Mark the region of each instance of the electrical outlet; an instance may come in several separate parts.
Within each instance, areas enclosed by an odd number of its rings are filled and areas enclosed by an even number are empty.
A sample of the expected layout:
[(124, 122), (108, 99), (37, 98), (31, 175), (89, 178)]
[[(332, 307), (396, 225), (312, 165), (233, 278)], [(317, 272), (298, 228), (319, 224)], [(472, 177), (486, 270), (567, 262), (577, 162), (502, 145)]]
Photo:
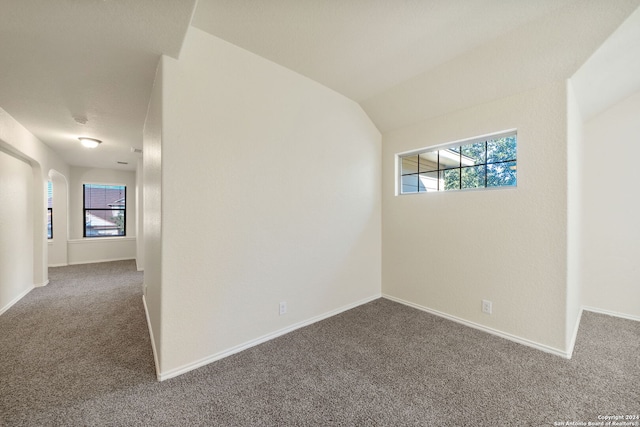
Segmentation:
[(492, 314), (492, 302), (487, 300), (482, 300), (482, 312), (488, 314)]
[(283, 315), (286, 314), (287, 310), (287, 305), (286, 301), (283, 301), (279, 303), (279, 315)]

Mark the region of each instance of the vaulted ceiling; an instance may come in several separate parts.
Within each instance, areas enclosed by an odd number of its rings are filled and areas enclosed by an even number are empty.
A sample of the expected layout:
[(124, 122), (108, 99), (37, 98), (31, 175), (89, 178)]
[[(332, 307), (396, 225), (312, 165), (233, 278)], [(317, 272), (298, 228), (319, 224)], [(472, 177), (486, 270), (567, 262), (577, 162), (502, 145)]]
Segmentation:
[(496, 0), (453, 1), (447, 0), (347, 0), (274, 0), (259, 2), (248, 0), (200, 0), (192, 25), (313, 79), (358, 102), (367, 100), (417, 75), (448, 61), (520, 26), (553, 12), (569, 2), (569, 0), (542, 0), (528, 1)]
[[(130, 147), (141, 148), (142, 129), (158, 59), (163, 54), (178, 58), (183, 39), (190, 24), (304, 75), (360, 103), (381, 132), (528, 89), (548, 81), (570, 78), (596, 50), (602, 59), (589, 75), (615, 72), (603, 70), (612, 62), (611, 55), (627, 57), (620, 64), (637, 63), (629, 57), (639, 58), (637, 39), (639, 0), (473, 0), (264, 0), (139, 0), (2, 0), (0, 19), (0, 106), (72, 165), (132, 169), (137, 158)], [(640, 87), (640, 73), (618, 75), (618, 93)], [(79, 146), (77, 139), (81, 135), (104, 140), (99, 150), (89, 151)], [(629, 15), (617, 42), (603, 43)], [(601, 90), (608, 90), (606, 83), (600, 82)], [(130, 162), (124, 167), (118, 161)]]

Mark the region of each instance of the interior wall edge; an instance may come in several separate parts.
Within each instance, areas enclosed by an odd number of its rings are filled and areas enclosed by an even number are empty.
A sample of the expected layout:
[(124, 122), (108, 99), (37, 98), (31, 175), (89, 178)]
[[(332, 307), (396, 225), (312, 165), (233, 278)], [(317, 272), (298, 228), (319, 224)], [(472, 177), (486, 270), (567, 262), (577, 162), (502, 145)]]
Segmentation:
[(569, 359), (572, 357), (580, 325), (584, 308), (580, 307), (578, 311), (577, 318), (573, 328), (573, 332), (569, 338), (569, 342), (567, 350), (568, 357)]
[(153, 356), (156, 375), (157, 380), (161, 382), (160, 366), (158, 358), (158, 353), (156, 347), (153, 331), (152, 325), (146, 299), (144, 294), (142, 298), (146, 319), (147, 324), (150, 338)]

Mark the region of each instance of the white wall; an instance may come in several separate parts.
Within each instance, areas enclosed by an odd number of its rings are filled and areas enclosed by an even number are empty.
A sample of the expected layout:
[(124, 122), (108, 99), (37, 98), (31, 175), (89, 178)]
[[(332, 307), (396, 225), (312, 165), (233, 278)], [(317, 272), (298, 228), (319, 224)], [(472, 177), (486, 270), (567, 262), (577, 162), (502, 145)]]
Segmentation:
[(582, 245), (582, 232), (581, 228), (583, 211), (582, 200), (582, 190), (583, 182), (581, 178), (583, 139), (583, 123), (572, 80), (567, 80), (567, 87), (567, 217), (567, 316), (565, 336), (567, 349), (570, 354), (575, 343), (581, 310), (581, 277), (580, 264)]
[[(18, 263), (3, 262), (0, 284), (0, 292), (4, 292), (3, 303), (7, 301), (16, 302), (23, 294), (22, 285), (15, 282), (13, 278), (32, 278), (31, 286), (42, 286), (48, 284), (47, 257), (46, 212), (46, 183), (48, 179), (48, 171), (54, 169), (64, 175), (68, 173), (68, 166), (51, 150), (41, 142), (5, 111), (0, 108), (0, 149), (14, 157), (24, 159), (31, 167), (31, 180), (27, 179), (23, 173), (19, 174), (21, 184), (12, 183), (30, 189), (31, 201), (31, 211), (22, 212), (27, 221), (31, 222), (33, 231), (31, 235), (25, 235), (20, 241), (21, 248), (25, 248), (33, 256)], [(0, 246), (9, 247), (15, 243), (9, 236), (10, 234), (0, 233)], [(1, 192), (12, 190), (2, 187)], [(0, 305), (0, 310), (8, 307)], [(6, 157), (5, 161), (14, 162)]]
[(640, 319), (640, 222), (640, 204), (637, 199), (640, 174), (637, 161), (640, 157), (640, 91), (632, 95), (585, 123), (581, 175), (583, 183), (582, 249), (581, 275), (582, 279), (582, 302), (586, 306)]
[(136, 237), (105, 237), (103, 238), (96, 238), (74, 239), (68, 240), (68, 265), (124, 260), (131, 260), (135, 259), (136, 253)]
[(159, 62), (147, 112), (143, 133), (143, 180), (144, 186), (143, 195), (144, 223), (143, 238), (145, 263), (144, 284), (144, 302), (152, 343), (157, 374), (160, 372), (159, 355), (162, 348), (162, 337), (161, 333), (162, 319), (162, 187), (162, 125), (163, 63), (167, 59), (163, 57)]
[[(135, 197), (136, 179), (135, 172), (110, 169), (71, 167), (69, 183), (69, 220), (70, 238), (68, 244), (68, 264), (77, 264), (110, 261), (126, 259), (136, 259), (136, 206)], [(83, 238), (84, 219), (83, 214), (83, 187), (85, 183), (98, 184), (111, 184), (126, 185), (127, 189), (126, 202), (126, 237), (102, 238)]]
[[(383, 134), (382, 224), (383, 252), (382, 291), (390, 297), (510, 336), (555, 353), (566, 354), (567, 200), (566, 85), (560, 82), (449, 114)], [(448, 192), (395, 196), (394, 154), (495, 132), (517, 128), (518, 136), (518, 188)], [(493, 315), (481, 313), (481, 299), (493, 301)]]
[(34, 247), (32, 243), (34, 234), (33, 211), (34, 188), (33, 183), (33, 169), (29, 163), (3, 151), (0, 151), (0, 313), (2, 313), (34, 287), (33, 254)]
[(144, 271), (144, 196), (143, 165), (143, 159), (141, 158), (137, 160), (136, 171), (136, 192), (135, 196), (136, 204), (136, 228), (137, 232), (136, 243), (136, 265), (138, 271)]
[[(165, 57), (163, 71), (162, 192), (162, 348), (160, 352), (161, 378), (175, 375), (230, 353), (245, 345), (347, 307), (375, 298), (380, 295), (380, 134), (356, 103), (298, 74), (191, 27), (188, 32), (179, 62)], [(288, 314), (278, 316), (279, 301), (288, 301)], [(147, 245), (147, 266), (152, 262)]]

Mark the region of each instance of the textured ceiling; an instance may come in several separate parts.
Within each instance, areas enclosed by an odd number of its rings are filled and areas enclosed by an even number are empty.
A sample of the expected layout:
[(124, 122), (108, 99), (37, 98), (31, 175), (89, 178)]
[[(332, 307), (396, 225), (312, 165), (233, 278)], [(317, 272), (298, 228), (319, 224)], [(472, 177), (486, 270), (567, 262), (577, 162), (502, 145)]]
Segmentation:
[[(192, 25), (317, 81), (358, 102), (382, 132), (526, 90), (545, 83), (569, 78), (640, 4), (640, 0), (536, 0), (524, 1), (502, 0), (397, 0), (273, 0), (257, 2), (252, 0), (199, 0)], [(591, 97), (597, 104), (599, 95), (595, 94)], [(619, 49), (617, 55), (630, 55)]]
[(199, 0), (192, 25), (234, 44), (300, 73), (337, 91), (358, 102), (368, 99), (387, 89), (453, 58), (513, 29), (561, 7), (568, 0), (532, 0), (528, 1), (494, 0), (455, 1), (447, 0), (272, 0), (259, 2), (252, 0)]
[[(555, 81), (562, 81), (570, 78), (640, 4), (640, 0), (618, 0), (614, 3), (596, 0), (580, 0), (571, 3), (549, 14), (512, 30), (478, 47), (399, 84), (362, 102), (363, 108), (382, 132), (386, 131), (525, 91)], [(597, 103), (603, 102), (599, 95), (588, 85), (582, 88)], [(639, 79), (640, 75), (623, 70), (620, 79)], [(635, 53), (621, 50), (617, 54), (627, 56)], [(601, 90), (608, 90), (609, 81), (603, 83)]]
[[(71, 165), (129, 169), (135, 169), (136, 156), (129, 148), (142, 146), (142, 129), (157, 64), (161, 53), (177, 57), (195, 5), (194, 0), (3, 0), (0, 6), (0, 106), (36, 136), (55, 150)], [(81, 135), (103, 140), (100, 147), (92, 151), (82, 148), (77, 139)], [(128, 161), (128, 166), (117, 165), (116, 161)]]

